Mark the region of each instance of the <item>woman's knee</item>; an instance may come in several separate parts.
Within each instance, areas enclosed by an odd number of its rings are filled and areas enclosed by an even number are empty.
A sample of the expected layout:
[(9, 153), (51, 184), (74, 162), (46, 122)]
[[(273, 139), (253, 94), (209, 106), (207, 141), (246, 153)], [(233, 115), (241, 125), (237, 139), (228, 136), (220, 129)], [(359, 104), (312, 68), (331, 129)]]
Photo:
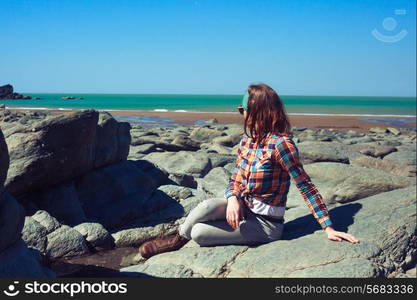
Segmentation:
[(204, 200), (197, 205), (200, 209), (207, 211), (211, 211), (224, 206), (228, 203), (227, 202), (225, 199), (219, 198), (210, 198), (205, 200)]
[(201, 246), (205, 246), (209, 244), (209, 238), (206, 229), (206, 225), (202, 223), (197, 223), (195, 224), (194, 224), (191, 230), (191, 239)]

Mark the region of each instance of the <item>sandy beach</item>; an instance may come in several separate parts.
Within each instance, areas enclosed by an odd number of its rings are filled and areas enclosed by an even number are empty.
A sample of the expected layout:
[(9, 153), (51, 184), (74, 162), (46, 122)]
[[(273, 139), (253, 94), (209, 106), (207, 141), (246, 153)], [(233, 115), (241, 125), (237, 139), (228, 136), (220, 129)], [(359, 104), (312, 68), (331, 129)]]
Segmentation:
[[(416, 118), (399, 116), (397, 117), (382, 117), (385, 119), (394, 121), (400, 117), (410, 121), (401, 124), (382, 122), (371, 122), (358, 119), (366, 116), (321, 115), (308, 115), (288, 114), (292, 127), (301, 127), (323, 129), (331, 129), (344, 131), (353, 130), (359, 132), (368, 132), (369, 128), (376, 127), (386, 128), (389, 127), (401, 127), (405, 124), (410, 127), (416, 128)], [(193, 125), (197, 121), (203, 121), (215, 118), (219, 124), (229, 124), (234, 123), (239, 124), (243, 124), (243, 118), (240, 114), (232, 112), (169, 112), (159, 111), (105, 110), (116, 116), (140, 116), (157, 117), (165, 119), (169, 119), (180, 125), (187, 126)], [(66, 113), (72, 110), (49, 110), (47, 111), (55, 114)], [(31, 109), (24, 109), (8, 108), (12, 111), (31, 111)], [(378, 118), (377, 115), (372, 117)]]

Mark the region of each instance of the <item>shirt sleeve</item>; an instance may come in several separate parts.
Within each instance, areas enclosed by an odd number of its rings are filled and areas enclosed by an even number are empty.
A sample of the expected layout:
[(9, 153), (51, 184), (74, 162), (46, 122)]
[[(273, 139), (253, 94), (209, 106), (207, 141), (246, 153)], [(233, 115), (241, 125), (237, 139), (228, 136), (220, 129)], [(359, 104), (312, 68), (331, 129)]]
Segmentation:
[[(239, 199), (241, 186), (244, 177), (243, 176), (243, 172), (240, 167), (240, 152), (238, 149), (238, 154), (236, 159), (234, 168), (233, 168), (231, 177), (229, 179), (225, 190), (224, 195), (227, 198), (234, 195), (238, 197)], [(239, 149), (240, 149), (242, 142), (241, 140), (239, 147)]]
[(321, 195), (314, 184), (312, 183), (311, 179), (304, 169), (299, 156), (299, 152), (297, 147), (292, 139), (288, 137), (284, 137), (279, 140), (276, 146), (276, 156), (278, 161), (284, 169), (288, 171), (290, 175), (294, 180), (296, 185), (300, 192), (310, 211), (321, 226), (324, 229), (329, 226), (333, 226), (332, 221), (331, 221), (325, 204)]

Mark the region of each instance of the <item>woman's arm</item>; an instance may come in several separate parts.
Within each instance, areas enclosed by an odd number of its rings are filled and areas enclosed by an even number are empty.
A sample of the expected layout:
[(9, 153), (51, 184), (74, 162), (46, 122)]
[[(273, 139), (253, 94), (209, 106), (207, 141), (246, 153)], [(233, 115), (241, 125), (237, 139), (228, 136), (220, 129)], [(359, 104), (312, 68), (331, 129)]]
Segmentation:
[(345, 239), (353, 243), (359, 242), (354, 236), (347, 233), (337, 231), (333, 229), (333, 224), (330, 218), (325, 204), (321, 195), (311, 180), (311, 179), (304, 169), (300, 159), (298, 149), (292, 139), (284, 136), (277, 144), (276, 155), (277, 160), (290, 175), (294, 180), (298, 188), (310, 211), (327, 234), (328, 238), (332, 240), (339, 241)]
[(290, 175), (294, 179), (295, 183), (307, 205), (310, 211), (321, 226), (324, 229), (333, 225), (328, 213), (327, 208), (320, 193), (312, 182), (310, 177), (305, 171), (299, 157), (298, 149), (292, 139), (288, 137), (283, 137), (276, 145), (275, 155), (277, 160), (280, 164)]

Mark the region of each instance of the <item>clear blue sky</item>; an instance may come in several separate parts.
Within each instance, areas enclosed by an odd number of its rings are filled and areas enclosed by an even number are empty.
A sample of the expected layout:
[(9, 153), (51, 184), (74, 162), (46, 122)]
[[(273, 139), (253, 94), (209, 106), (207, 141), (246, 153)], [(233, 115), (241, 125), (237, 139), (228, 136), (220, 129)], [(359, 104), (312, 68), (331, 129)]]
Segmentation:
[[(106, 0), (0, 0), (0, 84), (12, 83), (18, 92), (151, 93), (241, 94), (249, 83), (266, 82), (282, 94), (401, 96), (416, 96), (416, 13), (415, 1), (393, 0), (357, 0), (227, 1), (205, 0), (150, 1)], [(382, 34), (393, 36), (406, 29), (408, 33), (403, 39), (395, 43), (381, 42), (370, 33), (375, 28)], [(405, 14), (395, 14), (396, 9), (405, 9)]]

